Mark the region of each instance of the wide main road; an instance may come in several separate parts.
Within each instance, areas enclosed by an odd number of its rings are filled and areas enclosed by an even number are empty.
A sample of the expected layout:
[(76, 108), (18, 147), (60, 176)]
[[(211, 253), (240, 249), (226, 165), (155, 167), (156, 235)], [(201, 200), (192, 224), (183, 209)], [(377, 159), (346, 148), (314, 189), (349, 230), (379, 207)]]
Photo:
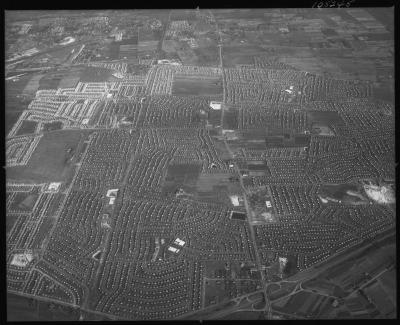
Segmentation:
[[(235, 164), (234, 164), (236, 171), (238, 175), (245, 205), (249, 227), (251, 239), (255, 250), (256, 264), (257, 268), (260, 273), (261, 277), (261, 282), (263, 290), (266, 303), (265, 309), (268, 316), (268, 320), (272, 318), (270, 302), (269, 302), (267, 294), (267, 289), (265, 276), (263, 271), (259, 253), (257, 248), (255, 236), (254, 227), (251, 223), (250, 219), (251, 211), (249, 206), (247, 197), (246, 192), (243, 181), (243, 177), (240, 172), (239, 167)], [(235, 157), (227, 142), (224, 138), (224, 143), (232, 159)], [(222, 120), (221, 123), (222, 125)]]
[[(262, 265), (256, 242), (254, 227), (251, 222), (250, 218), (251, 212), (248, 202), (246, 191), (243, 180), (243, 177), (237, 164), (233, 164), (238, 175), (240, 184), (242, 191), (244, 201), (247, 215), (247, 219), (249, 227), (251, 239), (255, 250), (256, 266), (261, 276), (261, 282), (263, 290), (266, 303), (265, 312), (266, 310), (268, 319), (272, 318), (271, 308), (270, 303), (268, 299), (267, 292), (267, 288), (265, 276), (262, 267)], [(225, 138), (224, 139), (224, 144), (232, 160), (235, 158), (234, 154), (230, 147)], [(224, 112), (226, 108), (225, 103), (222, 107), (221, 116), (221, 126), (223, 126), (224, 116)]]
[(220, 61), (219, 66), (222, 70), (223, 66), (222, 49), (223, 44), (222, 39), (221, 31), (220, 31), (217, 20), (216, 20), (214, 15), (213, 14), (211, 10), (209, 10), (209, 13), (212, 18), (212, 19), (215, 24), (216, 32), (218, 33), (219, 43), (218, 41), (219, 55)]

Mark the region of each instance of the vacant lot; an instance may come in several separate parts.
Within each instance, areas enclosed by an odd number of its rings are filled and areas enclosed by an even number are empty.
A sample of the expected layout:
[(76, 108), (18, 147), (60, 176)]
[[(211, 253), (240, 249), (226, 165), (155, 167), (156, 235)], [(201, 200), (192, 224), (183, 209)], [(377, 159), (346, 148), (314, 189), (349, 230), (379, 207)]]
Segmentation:
[(207, 96), (222, 95), (222, 81), (220, 77), (213, 77), (183, 76), (176, 76), (174, 79), (172, 93), (174, 95), (181, 96), (190, 95), (203, 96)]
[(248, 44), (241, 46), (224, 46), (222, 54), (224, 67), (233, 67), (243, 65), (250, 65), (254, 64), (254, 57), (259, 56), (265, 54), (265, 50), (257, 46), (249, 45)]
[(37, 125), (37, 122), (34, 121), (24, 120), (21, 124), (17, 132), (16, 131), (16, 135), (30, 134), (34, 133)]
[(83, 70), (80, 76), (80, 81), (83, 82), (105, 82), (109, 80), (114, 72), (115, 71), (113, 71), (109, 69), (96, 67), (88, 67), (84, 70)]
[(5, 128), (6, 134), (9, 132), (23, 111), (28, 107), (29, 101), (24, 101), (19, 97), (25, 88), (32, 76), (33, 75), (25, 75), (16, 81), (7, 80), (5, 83), (6, 104), (5, 107)]
[(61, 72), (56, 72), (54, 73), (48, 73), (40, 79), (39, 84), (39, 90), (48, 89), (55, 89), (59, 88), (59, 86), (60, 82), (63, 77), (63, 73)]
[(61, 79), (59, 83), (59, 88), (72, 88), (76, 87), (76, 86), (79, 81), (80, 77), (80, 73), (79, 69), (68, 74)]
[(33, 209), (38, 198), (38, 194), (29, 192), (17, 192), (10, 206), (10, 211), (27, 212), (31, 212)]
[(39, 249), (42, 247), (43, 243), (45, 240), (49, 235), (56, 221), (54, 218), (44, 218), (40, 225), (36, 234), (35, 235), (34, 241), (32, 243), (32, 247), (35, 249)]
[(328, 125), (328, 126), (333, 124), (336, 125), (340, 124), (344, 124), (344, 123), (338, 112), (332, 111), (308, 111), (307, 114), (308, 119), (314, 123), (317, 123), (323, 125)]
[(198, 180), (196, 185), (199, 191), (212, 191), (214, 187), (214, 186), (223, 185), (223, 184), (228, 185), (229, 183), (229, 178), (233, 175), (226, 173), (213, 173), (211, 174), (201, 174)]
[(166, 180), (169, 181), (173, 181), (179, 183), (192, 183), (196, 181), (200, 173), (201, 169), (201, 165), (199, 164), (173, 164), (168, 167), (167, 176)]
[(355, 195), (350, 195), (346, 192), (350, 191), (354, 193), (359, 193), (357, 194), (361, 196), (363, 191), (360, 191), (358, 186), (356, 185), (358, 184), (352, 184), (351, 183), (347, 184), (323, 185), (322, 184), (319, 194), (324, 197), (329, 197), (334, 199), (343, 201), (343, 203), (352, 203), (362, 201), (360, 197), (356, 197)]
[(70, 307), (63, 306), (52, 303), (42, 302), (12, 294), (7, 294), (7, 321), (14, 321), (22, 322), (31, 321), (77, 321), (79, 317), (79, 311)]
[(218, 47), (214, 46), (210, 46), (212, 47), (201, 47), (194, 49), (194, 53), (196, 54), (198, 61), (197, 65), (202, 66), (218, 66), (219, 64), (219, 51)]
[(119, 42), (112, 42), (108, 47), (108, 48), (105, 52), (105, 56), (107, 56), (110, 58), (108, 59), (114, 60), (119, 59), (119, 46), (120, 46)]
[(201, 163), (195, 163), (193, 164), (172, 164), (168, 167), (167, 171), (167, 175), (165, 181), (162, 191), (163, 195), (169, 196), (173, 196), (178, 189), (182, 188), (187, 193), (193, 194), (195, 191), (195, 185), (201, 170)]
[(224, 129), (230, 129), (230, 130), (239, 128), (238, 127), (238, 111), (236, 110), (231, 109), (231, 111), (227, 111), (224, 115), (223, 126)]
[(59, 122), (55, 122), (45, 123), (43, 125), (43, 131), (52, 131), (61, 129), (63, 125), (62, 122), (58, 121)]

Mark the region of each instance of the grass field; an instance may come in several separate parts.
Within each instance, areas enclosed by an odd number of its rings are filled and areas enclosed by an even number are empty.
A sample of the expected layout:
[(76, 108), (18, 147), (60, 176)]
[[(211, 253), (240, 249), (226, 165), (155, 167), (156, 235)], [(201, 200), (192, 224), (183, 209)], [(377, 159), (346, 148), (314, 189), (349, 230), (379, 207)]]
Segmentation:
[(219, 59), (220, 61), (219, 54), (219, 50), (217, 46), (213, 46), (209, 47), (201, 47), (194, 49), (194, 53), (196, 54), (198, 62), (197, 65), (202, 66), (219, 66)]
[(115, 42), (113, 42), (108, 46), (108, 50), (106, 52), (105, 50), (105, 55), (109, 57), (109, 59), (114, 60), (119, 59), (119, 43)]
[(7, 320), (10, 321), (24, 322), (33, 321), (77, 321), (79, 318), (79, 311), (68, 307), (46, 302), (42, 302), (35, 300), (8, 293), (7, 296)]
[(48, 217), (54, 216), (57, 211), (60, 207), (65, 195), (59, 192), (60, 193), (52, 194), (54, 195), (52, 200), (51, 200), (49, 205), (47, 209), (46, 208), (46, 212), (45, 216)]
[(48, 236), (56, 221), (54, 218), (44, 218), (40, 226), (40, 227), (35, 235), (34, 241), (32, 243), (32, 248), (36, 249), (40, 249), (41, 248), (43, 243)]
[(32, 76), (32, 77), (29, 81), (25, 87), (23, 91), (23, 94), (29, 96), (34, 96), (39, 87), (39, 83), (40, 79), (44, 76), (41, 74), (36, 74)]
[(231, 110), (224, 113), (224, 117), (223, 126), (224, 129), (237, 129), (238, 127), (238, 111), (236, 110), (231, 109)]
[(345, 124), (344, 123), (338, 112), (330, 111), (310, 111), (306, 113), (309, 120), (309, 121), (323, 125), (341, 124)]
[(254, 56), (259, 56), (266, 52), (263, 49), (257, 46), (250, 45), (240, 46), (231, 46), (227, 45), (229, 46), (224, 46), (222, 54), (224, 67), (234, 67), (238, 65), (249, 65), (254, 64)]
[(16, 133), (16, 135), (31, 134), (35, 132), (37, 124), (38, 123), (34, 121), (24, 120), (21, 124), (19, 128)]
[(214, 187), (215, 186), (225, 184), (225, 185), (229, 184), (229, 178), (233, 175), (226, 173), (214, 173), (210, 174), (201, 174), (199, 177), (196, 185), (199, 191), (212, 191)]
[(162, 189), (163, 196), (174, 196), (176, 191), (181, 187), (187, 193), (193, 194), (195, 191), (195, 185), (201, 170), (201, 164), (172, 164), (168, 166), (166, 179)]
[(79, 82), (80, 76), (80, 72), (78, 71), (74, 71), (70, 73), (62, 78), (59, 83), (59, 87), (62, 88), (72, 88), (76, 87), (77, 83)]
[(63, 77), (63, 76), (61, 73), (57, 72), (55, 73), (49, 73), (42, 77), (39, 82), (39, 90), (48, 89), (57, 89), (59, 86), (60, 82)]
[(113, 71), (109, 69), (96, 67), (88, 67), (82, 71), (80, 77), (80, 82), (105, 82), (109, 80), (112, 76)]
[(18, 120), (23, 110), (19, 111), (15, 111), (7, 112), (5, 114), (5, 134), (8, 134), (11, 130), (14, 125)]
[(22, 218), (24, 219), (27, 217), (25, 216), (7, 215), (6, 218), (6, 235), (8, 236), (14, 225), (18, 220), (18, 219)]
[(190, 184), (196, 181), (200, 173), (201, 168), (201, 164), (173, 164), (168, 167), (167, 176), (166, 180), (169, 181), (174, 181), (178, 183), (190, 183)]
[(162, 37), (162, 31), (160, 30), (154, 30), (142, 28), (140, 28), (139, 31), (139, 37), (138, 41), (140, 46), (140, 42), (149, 41), (159, 41)]
[(29, 74), (21, 77), (18, 81), (5, 81), (5, 92), (6, 96), (5, 101), (5, 131), (6, 135), (10, 131), (21, 114), (28, 106), (29, 102), (23, 102), (20, 98), (16, 97), (19, 96), (25, 88), (32, 76), (33, 75)]
[(61, 129), (63, 124), (61, 123), (63, 122), (50, 122), (52, 123), (47, 123), (43, 124), (43, 131), (53, 131)]
[(217, 77), (202, 77), (200, 78), (196, 76), (176, 76), (174, 79), (172, 93), (174, 95), (182, 96), (189, 95), (209, 95), (209, 96), (221, 94), (222, 96), (222, 82), (221, 78)]
[(37, 310), (36, 306), (32, 305), (29, 298), (22, 297), (15, 295), (11, 294), (7, 294), (7, 321), (25, 321), (38, 320)]
[(10, 206), (10, 210), (12, 211), (25, 212), (31, 212), (38, 198), (38, 194), (29, 192), (18, 192), (14, 197), (13, 201)]
[(355, 193), (359, 193), (361, 196), (363, 191), (362, 190), (360, 191), (358, 186), (355, 184), (338, 184), (334, 185), (322, 185), (319, 194), (324, 197), (329, 197), (334, 199), (343, 201), (343, 203), (350, 203), (357, 202), (361, 201), (361, 198), (351, 195), (348, 194), (347, 191), (351, 191)]
[[(56, 131), (44, 135), (40, 141), (27, 164), (24, 166), (6, 167), (6, 172), (7, 178), (12, 180), (36, 182), (65, 181), (69, 171), (72, 167), (70, 159), (78, 145), (80, 140), (84, 137), (84, 132), (80, 131)], [(66, 152), (71, 148), (72, 149), (71, 153)]]

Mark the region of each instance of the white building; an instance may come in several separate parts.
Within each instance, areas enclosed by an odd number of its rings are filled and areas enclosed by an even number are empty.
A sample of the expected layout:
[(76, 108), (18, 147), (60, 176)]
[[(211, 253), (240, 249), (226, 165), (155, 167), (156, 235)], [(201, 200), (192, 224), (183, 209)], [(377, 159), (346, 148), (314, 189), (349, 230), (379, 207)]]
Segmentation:
[(279, 257), (279, 267), (280, 273), (282, 273), (288, 261), (289, 260), (285, 257)]
[(210, 107), (215, 110), (221, 110), (222, 104), (223, 103), (219, 102), (211, 101), (210, 103)]
[(176, 240), (175, 238), (174, 244), (178, 245), (182, 247), (183, 247), (185, 243), (186, 242), (178, 238)]
[(11, 264), (12, 265), (20, 267), (24, 267), (30, 263), (33, 259), (33, 258), (32, 254), (28, 253), (24, 253), (20, 254), (15, 254), (12, 259)]
[(115, 198), (117, 197), (117, 194), (119, 190), (117, 189), (110, 189), (109, 191), (108, 189), (106, 196), (112, 198), (112, 197)]
[(232, 203), (234, 206), (238, 206), (240, 205), (239, 201), (239, 197), (237, 195), (234, 195), (230, 196), (230, 199)]
[(175, 253), (178, 253), (180, 250), (171, 246), (170, 247), (169, 245), (168, 250)]
[(48, 189), (46, 189), (50, 192), (57, 192), (59, 190), (61, 183), (62, 182), (53, 182), (48, 185)]

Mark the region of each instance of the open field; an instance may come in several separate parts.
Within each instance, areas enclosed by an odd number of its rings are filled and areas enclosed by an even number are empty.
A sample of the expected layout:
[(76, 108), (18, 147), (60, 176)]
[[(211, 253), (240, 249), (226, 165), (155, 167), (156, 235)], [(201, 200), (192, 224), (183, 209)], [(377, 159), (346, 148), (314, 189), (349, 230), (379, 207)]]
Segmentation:
[(80, 75), (80, 82), (103, 82), (107, 81), (111, 78), (112, 78), (113, 71), (109, 69), (96, 67), (88, 67), (82, 71)]
[(197, 96), (205, 96), (222, 95), (222, 83), (221, 78), (215, 77), (199, 78), (195, 76), (175, 76), (173, 84), (172, 94), (178, 96), (192, 95)]
[(58, 130), (62, 128), (62, 122), (50, 122), (52, 123), (47, 123), (43, 124), (43, 131), (54, 131)]
[(8, 293), (7, 296), (7, 320), (10, 321), (24, 322), (29, 321), (77, 321), (79, 317), (79, 312), (69, 307), (54, 304), (54, 303), (43, 302)]
[[(19, 166), (6, 168), (6, 172), (8, 179), (18, 180), (22, 182), (26, 181), (31, 182), (64, 181), (73, 167), (71, 161), (71, 160), (78, 145), (83, 139), (86, 133), (79, 131), (54, 131), (43, 136), (26, 166)], [(71, 153), (67, 151), (71, 149)]]
[(10, 206), (10, 210), (12, 211), (16, 211), (24, 213), (27, 213), (32, 212), (34, 206), (38, 198), (38, 194), (36, 193), (24, 192), (20, 192), (15, 194), (14, 198)]
[(223, 57), (224, 67), (234, 67), (244, 65), (252, 65), (254, 62), (254, 57), (259, 55), (263, 55), (264, 51), (261, 47), (244, 45), (240, 46), (231, 46), (227, 44), (223, 49)]
[(33, 121), (25, 120), (21, 123), (21, 125), (17, 132), (16, 131), (16, 135), (22, 135), (35, 133), (36, 128), (37, 126), (37, 122)]
[(6, 96), (5, 101), (6, 102), (5, 109), (5, 133), (7, 134), (12, 128), (15, 123), (18, 119), (21, 114), (27, 107), (30, 102), (23, 100), (19, 97), (22, 92), (25, 88), (31, 78), (30, 74), (23, 76), (16, 81), (5, 81), (5, 92)]

